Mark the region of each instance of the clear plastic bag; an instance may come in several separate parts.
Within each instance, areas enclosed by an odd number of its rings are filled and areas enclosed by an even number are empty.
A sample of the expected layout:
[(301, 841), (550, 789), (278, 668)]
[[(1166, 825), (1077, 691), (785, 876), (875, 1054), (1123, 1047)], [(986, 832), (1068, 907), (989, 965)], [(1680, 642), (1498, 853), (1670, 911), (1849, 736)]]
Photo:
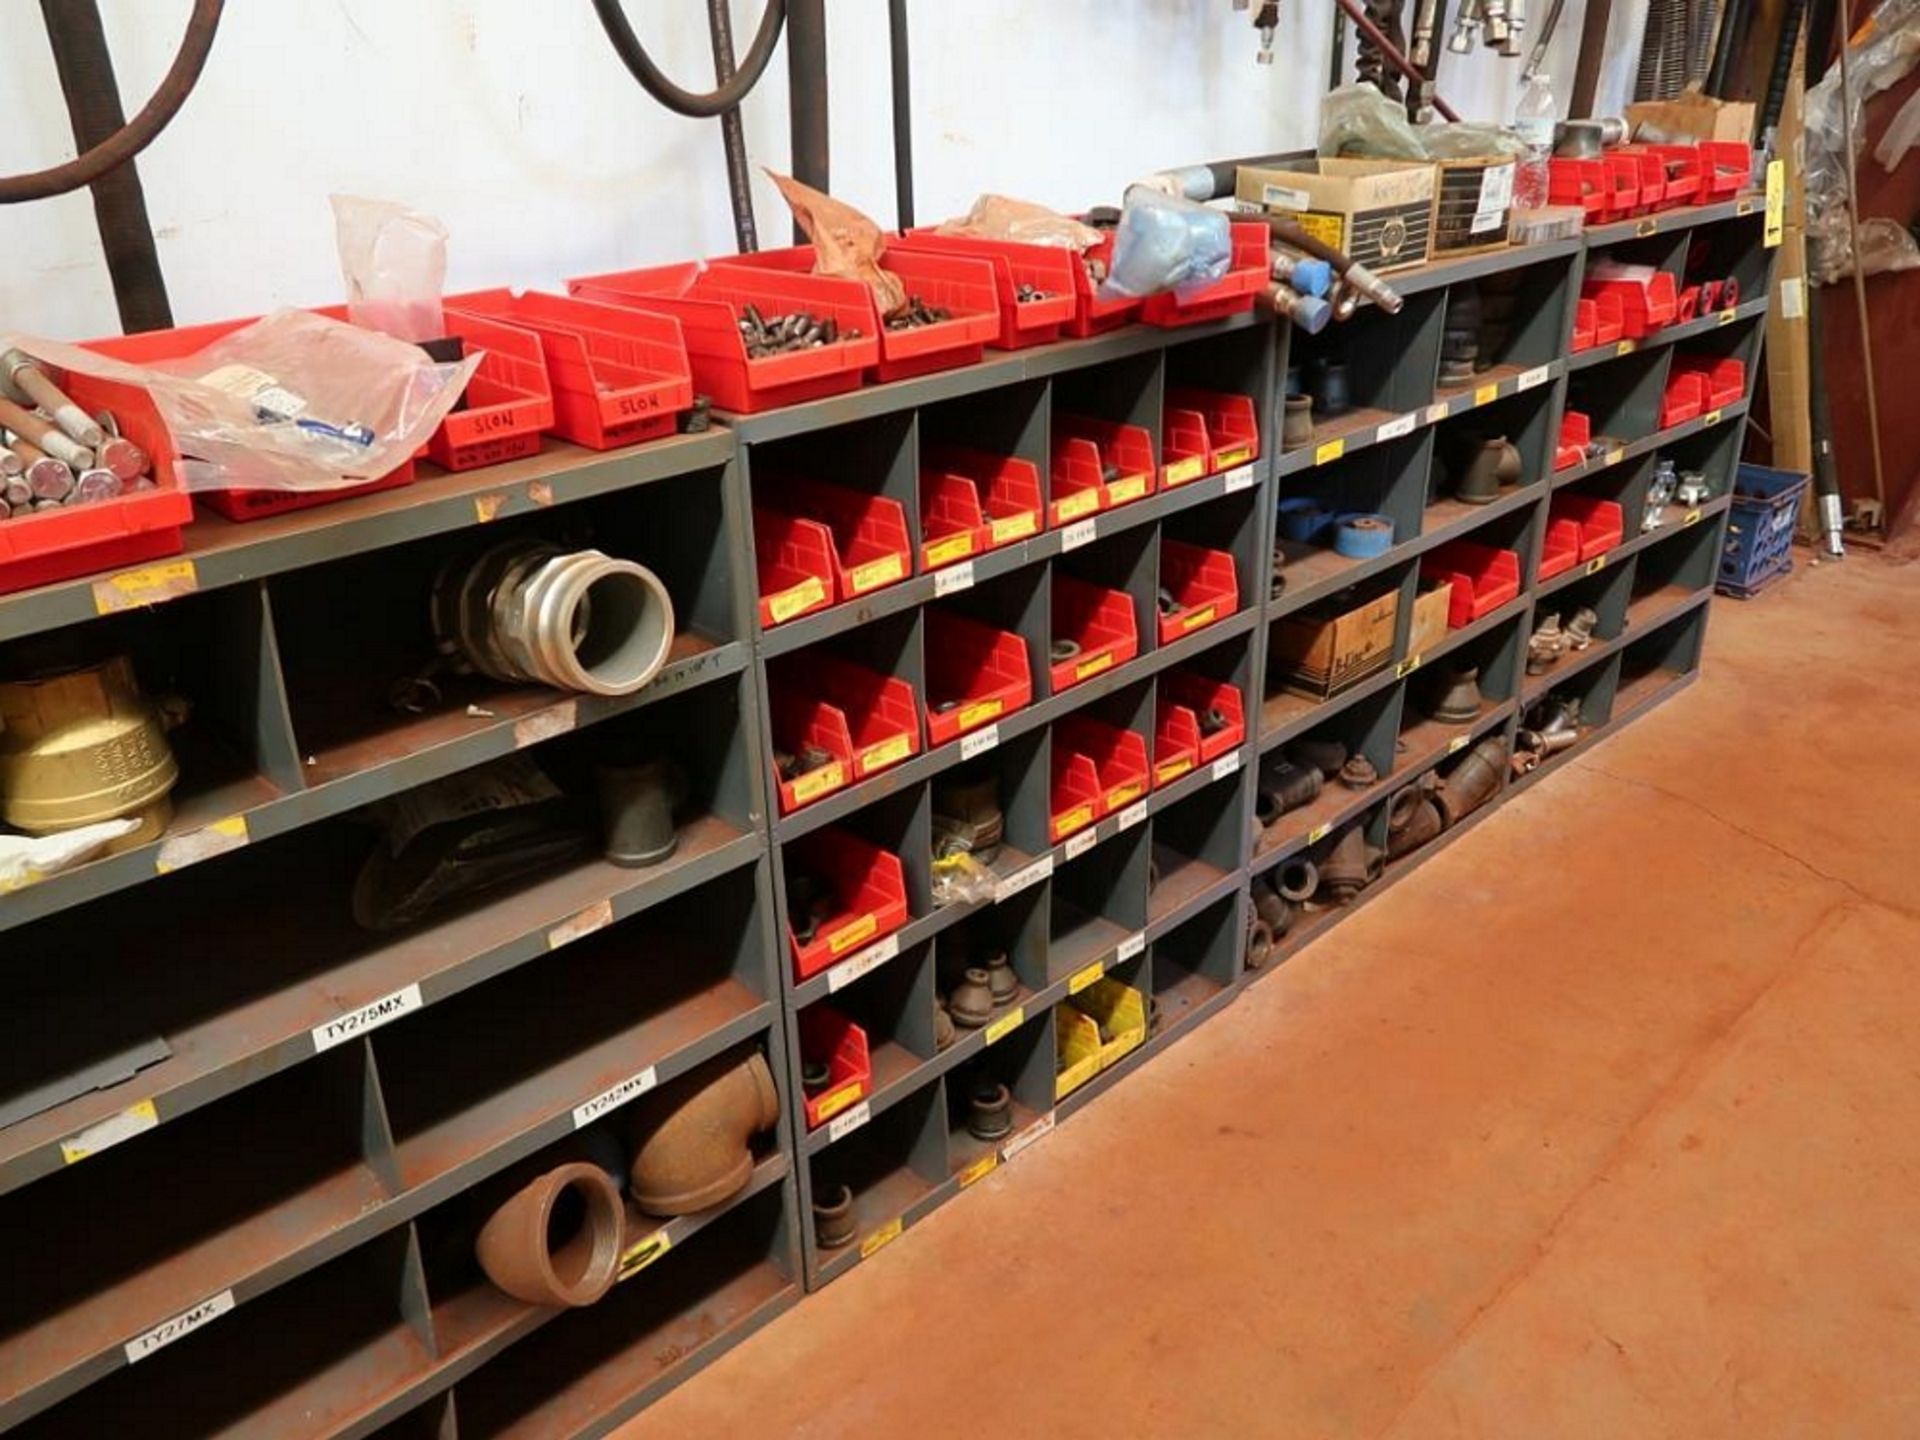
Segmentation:
[(1115, 237), (1112, 269), (1099, 291), (1101, 298), (1137, 298), (1167, 290), (1188, 289), (1217, 281), (1225, 275), (1231, 262), (1231, 232), (1229, 214), (1138, 184), (1128, 191)]
[(961, 852), (935, 858), (932, 863), (931, 893), (936, 906), (984, 902), (994, 899), (997, 888), (997, 878), (994, 871), (982, 864), (971, 853)]
[(349, 318), (357, 325), (415, 343), (437, 340), (447, 335), (441, 299), (445, 282), (448, 233), (440, 221), (393, 202), (335, 194), (329, 198), (335, 215), (337, 248), (347, 289)]
[(1429, 157), (1426, 144), (1407, 117), (1404, 103), (1388, 99), (1373, 84), (1362, 82), (1339, 87), (1325, 95), (1321, 101), (1318, 152), (1321, 156), (1422, 160)]
[[(1849, 229), (1850, 205), (1845, 163), (1847, 128), (1851, 128), (1859, 161), (1864, 164), (1864, 106), (1869, 99), (1899, 83), (1920, 59), (1920, 0), (1884, 0), (1847, 50), (1852, 83), (1843, 98), (1840, 65), (1831, 65), (1820, 83), (1807, 92), (1805, 104), (1804, 171), (1810, 280), (1828, 285), (1853, 272), (1853, 259)], [(1920, 247), (1894, 220), (1862, 220), (1863, 274), (1920, 266)]]
[(392, 471), (418, 451), (460, 395), (481, 359), (477, 350), (456, 364), (435, 363), (415, 344), (304, 311), (281, 310), (216, 340), (188, 356), (140, 367), (69, 345), (28, 336), (6, 336), (3, 340), (60, 369), (142, 386), (151, 394), (181, 456), (180, 477), (188, 490), (252, 489), (313, 492), (358, 484)]
[(1101, 232), (1081, 222), (1032, 202), (994, 194), (984, 194), (978, 197), (966, 216), (945, 221), (938, 228), (938, 234), (965, 236), (1055, 247), (1083, 252), (1100, 242)]

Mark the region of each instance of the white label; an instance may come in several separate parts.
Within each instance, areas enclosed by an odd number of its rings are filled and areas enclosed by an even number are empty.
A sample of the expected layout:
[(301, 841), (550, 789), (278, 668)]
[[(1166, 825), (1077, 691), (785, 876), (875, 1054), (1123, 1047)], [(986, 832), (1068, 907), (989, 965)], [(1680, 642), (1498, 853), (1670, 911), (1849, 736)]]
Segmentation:
[(1118, 818), (1118, 830), (1124, 831), (1143, 822), (1147, 818), (1148, 802), (1143, 799), (1121, 811)]
[(1483, 172), (1477, 207), (1479, 211), (1499, 211), (1507, 209), (1512, 203), (1516, 168), (1515, 163), (1509, 163), (1488, 167)]
[(1254, 466), (1250, 463), (1236, 467), (1224, 474), (1223, 493), (1229, 494), (1251, 488), (1255, 482)]
[(1096, 518), (1090, 517), (1067, 525), (1061, 532), (1061, 549), (1063, 553), (1071, 551), (1090, 543), (1096, 538), (1097, 531)]
[(1237, 773), (1241, 765), (1241, 753), (1236, 750), (1221, 756), (1212, 763), (1212, 779), (1217, 781)]
[(1449, 402), (1441, 401), (1428, 406), (1425, 413), (1429, 424), (1436, 423), (1447, 418), (1449, 411)]
[(834, 1117), (828, 1122), (827, 1131), (829, 1142), (836, 1142), (866, 1124), (871, 1114), (869, 1102), (863, 1101)]
[(159, 1122), (156, 1105), (148, 1099), (79, 1131), (59, 1143), (64, 1163), (71, 1164), (112, 1147), (133, 1136), (156, 1127)]
[(1417, 412), (1410, 412), (1393, 420), (1379, 425), (1376, 430), (1376, 439), (1382, 442), (1402, 437), (1411, 433), (1415, 426), (1418, 416)]
[(1000, 1149), (1002, 1162), (1010, 1161), (1032, 1144), (1053, 1131), (1055, 1123), (1055, 1114), (1050, 1111), (1018, 1134), (1010, 1138)]
[(1549, 366), (1543, 364), (1525, 371), (1516, 379), (1516, 391), (1523, 392), (1548, 382), (1549, 376)]
[(1306, 190), (1269, 183), (1262, 183), (1262, 203), (1270, 209), (1304, 211), (1310, 207), (1310, 198)]
[(946, 596), (971, 588), (974, 583), (974, 567), (971, 559), (936, 571), (934, 577), (934, 592), (936, 597)]
[(960, 756), (963, 761), (984, 753), (996, 747), (999, 742), (997, 723), (969, 733), (960, 739)]
[(1004, 901), (1052, 875), (1054, 863), (1053, 856), (1049, 853), (1012, 875), (1000, 879), (996, 889), (995, 901)]
[(1506, 211), (1502, 209), (1476, 211), (1470, 223), (1470, 234), (1479, 234), (1498, 228), (1506, 218)]
[(209, 1297), (198, 1304), (163, 1322), (125, 1344), (124, 1350), (129, 1365), (136, 1363), (233, 1309), (236, 1303), (232, 1290), (228, 1289)]
[(1118, 945), (1115, 954), (1115, 963), (1123, 963), (1143, 953), (1146, 945), (1146, 938), (1144, 932), (1136, 932)]
[(1781, 280), (1778, 288), (1781, 318), (1800, 320), (1804, 315), (1804, 285), (1801, 277), (1789, 277)]
[(572, 1113), (573, 1127), (576, 1131), (628, 1101), (653, 1089), (656, 1083), (655, 1067), (649, 1066), (575, 1108)]
[(516, 750), (571, 732), (577, 725), (578, 709), (577, 700), (569, 699), (521, 718), (513, 726), (513, 736)]
[(1089, 851), (1098, 840), (1098, 828), (1091, 826), (1069, 838), (1063, 846), (1064, 858), (1070, 861)]
[(415, 983), (340, 1016), (315, 1028), (310, 1032), (316, 1053), (320, 1053), (418, 1009), (423, 1005), (420, 986)]
[(899, 950), (899, 937), (895, 933), (829, 969), (827, 979), (829, 993), (836, 992), (896, 956)]

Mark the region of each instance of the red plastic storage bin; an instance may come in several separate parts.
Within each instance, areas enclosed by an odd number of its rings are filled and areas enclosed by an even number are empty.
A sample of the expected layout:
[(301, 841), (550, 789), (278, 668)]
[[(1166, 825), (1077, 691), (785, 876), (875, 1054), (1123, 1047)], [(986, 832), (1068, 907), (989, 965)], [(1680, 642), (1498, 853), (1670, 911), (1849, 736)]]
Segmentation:
[(1570, 348), (1576, 352), (1591, 348), (1597, 344), (1598, 307), (1595, 299), (1581, 298), (1576, 301), (1575, 318), (1570, 337)]
[(1103, 471), (1098, 445), (1086, 438), (1065, 435), (1056, 424), (1051, 441), (1048, 512), (1049, 523), (1056, 528), (1070, 524), (1107, 508), (1107, 489), (1101, 478)]
[(780, 812), (787, 815), (846, 787), (852, 780), (852, 745), (845, 714), (839, 708), (810, 693), (804, 686), (787, 682), (777, 675), (770, 679), (768, 699), (774, 752), (796, 755), (812, 747), (832, 757), (827, 762), (788, 780), (775, 765), (775, 786)]
[(793, 753), (809, 743), (833, 757), (831, 764), (790, 781), (778, 781), (783, 814), (909, 759), (920, 750), (919, 712), (911, 683), (901, 678), (884, 676), (834, 654), (812, 652), (777, 664), (770, 675), (769, 702), (775, 747)]
[[(193, 496), (229, 520), (242, 522), (319, 506), (358, 496), (399, 488), (415, 479), (415, 464), (411, 458), (383, 475), (337, 489), (318, 491), (286, 491), (255, 489), (203, 490)], [(83, 348), (139, 365), (189, 356), (220, 338), (255, 322), (258, 316), (83, 342)], [(167, 472), (178, 484), (177, 452), (170, 432), (162, 424), (152, 446), (130, 430), (128, 434), (154, 459), (155, 477), (159, 481), (162, 458), (167, 461)], [(96, 506), (75, 507), (74, 514), (88, 513), (95, 523), (113, 523), (91, 515), (96, 510), (109, 514), (112, 507), (139, 499), (137, 495)], [(151, 554), (176, 553), (182, 546), (178, 536), (169, 546)], [(114, 383), (86, 381), (86, 377), (72, 376), (73, 383), (85, 386)], [(102, 565), (117, 565), (143, 556), (102, 560)], [(99, 406), (119, 412), (119, 405), (103, 400)], [(116, 392), (125, 395), (135, 387), (116, 384)], [(38, 518), (51, 518), (54, 512), (43, 512)], [(87, 404), (77, 392), (72, 398)]]
[[(1000, 317), (999, 334), (988, 343), (1001, 350), (1015, 350), (1060, 339), (1064, 324), (1076, 314), (1076, 271), (1084, 270), (1078, 256), (1060, 247), (1019, 244), (967, 236), (943, 235), (929, 227), (889, 238), (889, 253), (910, 250), (951, 254), (987, 260), (992, 267)], [(1023, 301), (1017, 298), (1022, 285), (1039, 292), (1039, 298)]]
[(1637, 167), (1637, 200), (1633, 214), (1646, 214), (1666, 207), (1667, 199), (1666, 166), (1660, 158), (1642, 146), (1621, 146), (1609, 154), (1630, 157)]
[(944, 609), (934, 608), (925, 611), (928, 724), (929, 743), (938, 746), (1020, 709), (1032, 701), (1032, 680), (1026, 644), (1019, 635), (1001, 630)]
[[(1102, 469), (1105, 507), (1116, 507), (1154, 493), (1156, 477), (1152, 437), (1144, 427), (1092, 417), (1055, 412), (1052, 429), (1056, 451), (1063, 439), (1089, 441), (1096, 447)], [(1119, 472), (1107, 479), (1107, 471)]]
[(767, 629), (834, 604), (838, 583), (832, 533), (825, 524), (756, 505), (753, 510), (760, 625)]
[(1694, 374), (1700, 377), (1703, 389), (1703, 409), (1714, 409), (1737, 402), (1744, 394), (1746, 381), (1746, 363), (1738, 357), (1712, 357), (1676, 355), (1671, 364), (1675, 374)]
[(1669, 375), (1661, 403), (1659, 425), (1663, 430), (1699, 416), (1705, 408), (1706, 384), (1704, 376), (1696, 372), (1683, 370)]
[(908, 910), (903, 867), (899, 857), (872, 842), (844, 830), (828, 827), (793, 842), (787, 849), (789, 884), (796, 873), (810, 873), (825, 882), (835, 901), (835, 911), (819, 923), (811, 939), (803, 944), (789, 923), (788, 933), (797, 979), (804, 980), (864, 946), (899, 929), (906, 922)]
[(1211, 711), (1218, 711), (1226, 724), (1210, 733), (1200, 724), (1199, 757), (1202, 762), (1210, 762), (1241, 745), (1246, 737), (1245, 707), (1241, 692), (1236, 686), (1182, 670), (1172, 670), (1161, 676), (1160, 691), (1192, 711), (1198, 724)]
[(848, 601), (903, 581), (912, 573), (913, 548), (908, 530), (906, 507), (896, 500), (796, 475), (765, 475), (755, 480), (756, 505), (812, 518), (826, 524), (832, 537), (837, 600)]
[(1558, 206), (1581, 206), (1588, 221), (1599, 221), (1607, 211), (1610, 203), (1606, 168), (1602, 160), (1561, 157), (1552, 157), (1549, 162), (1549, 203)]
[(1098, 778), (1097, 817), (1114, 814), (1144, 796), (1150, 788), (1151, 775), (1146, 738), (1138, 733), (1086, 715), (1076, 714), (1061, 718), (1053, 727), (1052, 740), (1054, 746), (1092, 758)]
[(1110, 331), (1139, 319), (1145, 302), (1143, 298), (1118, 296), (1102, 297), (1099, 293), (1101, 282), (1094, 279), (1088, 264), (1098, 264), (1104, 273), (1112, 273), (1115, 232), (1104, 231), (1100, 242), (1086, 250), (1073, 267), (1076, 306), (1063, 328), (1068, 336), (1084, 338)]
[(1183, 386), (1169, 386), (1167, 394), (1167, 406), (1199, 412), (1204, 419), (1209, 451), (1208, 469), (1212, 473), (1223, 472), (1253, 461), (1261, 452), (1255, 404), (1250, 396)]
[(1563, 412), (1554, 461), (1554, 470), (1571, 468), (1583, 462), (1592, 439), (1590, 416), (1576, 410), (1570, 409)]
[(1052, 689), (1055, 694), (1134, 658), (1140, 648), (1132, 601), (1128, 595), (1061, 574), (1054, 575), (1052, 594), (1054, 642), (1072, 642), (1075, 653), (1049, 666)]
[(1160, 588), (1170, 595), (1179, 609), (1158, 616), (1159, 643), (1166, 644), (1235, 613), (1239, 604), (1236, 566), (1232, 554), (1164, 538), (1161, 542)]
[(1187, 291), (1169, 291), (1147, 296), (1139, 317), (1148, 324), (1171, 327), (1214, 320), (1253, 309), (1255, 295), (1268, 283), (1270, 230), (1263, 221), (1231, 221), (1231, 252), (1228, 273), (1219, 280)]
[(1701, 297), (1701, 285), (1693, 284), (1680, 289), (1677, 294), (1675, 317), (1676, 323), (1684, 323), (1696, 318)]
[(1634, 157), (1611, 152), (1601, 157), (1600, 163), (1604, 168), (1603, 186), (1606, 199), (1602, 215), (1603, 220), (1616, 220), (1634, 214), (1639, 204), (1639, 165)]
[[(909, 298), (951, 311), (950, 320), (899, 330), (888, 330), (869, 287), (864, 286), (870, 313), (863, 329), (879, 337), (880, 358), (873, 368), (873, 379), (886, 382), (957, 367), (981, 361), (986, 343), (1000, 332), (1000, 314), (992, 267), (986, 260), (895, 247), (884, 252), (879, 268), (898, 276)], [(717, 259), (715, 265), (769, 269), (811, 275), (817, 259), (814, 245), (806, 244)]]
[(445, 303), (450, 316), (474, 315), (534, 332), (540, 339), (553, 399), (555, 432), (575, 443), (600, 451), (672, 433), (679, 413), (691, 406), (694, 388), (681, 326), (670, 318), (574, 297), (528, 291), (519, 295), (502, 288), (449, 297)]
[(802, 1062), (823, 1062), (829, 1071), (826, 1085), (803, 1098), (807, 1128), (814, 1129), (871, 1094), (872, 1072), (869, 1041), (865, 1030), (846, 1016), (822, 1003), (802, 1009), (796, 1020)]
[(992, 549), (1034, 536), (1042, 530), (1046, 504), (1038, 468), (1031, 462), (1017, 457), (996, 455), (963, 447), (934, 445), (922, 447), (923, 465), (972, 480), (979, 497), (985, 532), (983, 548)]
[(1538, 580), (1545, 580), (1568, 570), (1580, 560), (1580, 526), (1572, 519), (1550, 518), (1543, 538), (1542, 551), (1538, 566)]
[(1582, 296), (1599, 300), (1613, 296), (1621, 307), (1622, 335), (1628, 338), (1640, 338), (1672, 322), (1676, 312), (1677, 287), (1674, 275), (1664, 270), (1655, 270), (1645, 280), (1596, 278), (1587, 280), (1582, 289)]
[(1602, 346), (1615, 344), (1625, 336), (1625, 317), (1623, 301), (1619, 295), (1608, 293), (1593, 297), (1595, 316), (1594, 344)]
[(1516, 597), (1520, 588), (1520, 565), (1517, 553), (1465, 539), (1445, 543), (1421, 558), (1421, 572), (1428, 579), (1449, 581), (1451, 585), (1449, 604), (1449, 627), (1460, 629)]
[(987, 527), (975, 482), (965, 476), (923, 467), (919, 480), (922, 570), (931, 571), (965, 560), (986, 549)]
[(1740, 141), (1701, 141), (1697, 147), (1701, 158), (1702, 176), (1700, 203), (1709, 203), (1731, 197), (1747, 187), (1752, 178), (1752, 154), (1750, 144)]
[(1652, 144), (1644, 148), (1661, 160), (1665, 174), (1666, 200), (1670, 206), (1698, 203), (1701, 195), (1704, 168), (1699, 146), (1692, 144)]
[(1099, 774), (1093, 757), (1073, 748), (1057, 733), (1053, 738), (1050, 756), (1049, 841), (1056, 844), (1095, 822), (1101, 815)]
[(1162, 417), (1162, 459), (1159, 484), (1163, 490), (1170, 490), (1208, 475), (1211, 465), (1211, 447), (1204, 414), (1199, 410), (1176, 405), (1170, 395)]
[[(880, 360), (879, 338), (872, 329), (870, 293), (859, 281), (737, 266), (703, 267), (698, 261), (570, 279), (570, 294), (676, 318), (684, 334), (694, 387), (710, 396), (717, 408), (749, 414), (858, 388), (865, 371)], [(738, 325), (748, 304), (767, 317), (802, 311), (837, 324), (842, 336), (831, 345), (750, 359)]]
[(447, 414), (428, 441), (428, 456), (448, 471), (464, 471), (536, 454), (540, 449), (542, 432), (555, 428), (556, 410), (541, 340), (536, 331), (452, 311), (445, 317), (449, 334), (460, 336), (468, 352), (482, 351), (480, 362), (466, 390), (463, 407)]
[(1618, 502), (1576, 493), (1563, 493), (1554, 497), (1550, 505), (1550, 521), (1570, 521), (1578, 528), (1578, 560), (1584, 563), (1600, 557), (1622, 543), (1624, 532), (1624, 510)]
[(1200, 762), (1201, 738), (1197, 714), (1190, 706), (1178, 702), (1163, 688), (1156, 698), (1155, 732), (1152, 753), (1153, 781), (1156, 786), (1168, 784), (1194, 769)]

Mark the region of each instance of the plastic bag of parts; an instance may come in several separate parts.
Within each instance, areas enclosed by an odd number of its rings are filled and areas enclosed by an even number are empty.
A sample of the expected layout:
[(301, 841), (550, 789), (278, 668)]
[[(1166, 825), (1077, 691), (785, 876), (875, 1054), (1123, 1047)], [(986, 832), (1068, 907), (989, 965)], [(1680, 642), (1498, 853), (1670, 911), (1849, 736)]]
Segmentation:
[[(1807, 92), (1805, 103), (1804, 165), (1810, 280), (1827, 285), (1851, 273), (1853, 266), (1849, 228), (1849, 195), (1845, 168), (1846, 126), (1851, 127), (1856, 148), (1864, 147), (1864, 106), (1867, 100), (1897, 84), (1920, 60), (1920, 0), (1885, 0), (1858, 33), (1848, 52), (1852, 82), (1843, 107), (1839, 64), (1831, 65), (1820, 83)], [(1864, 274), (1920, 266), (1920, 248), (1892, 221), (1862, 220)], [(1901, 127), (1897, 117), (1882, 145)], [(1896, 164), (1900, 156), (1889, 147), (1889, 155)]]
[(1493, 156), (1517, 158), (1526, 153), (1527, 146), (1516, 134), (1502, 127), (1478, 123), (1434, 123), (1420, 128), (1418, 134), (1425, 147), (1427, 156), (1435, 160), (1458, 159), (1478, 159)]
[(1084, 252), (1103, 238), (1097, 229), (1037, 204), (994, 194), (982, 194), (964, 217), (946, 220), (938, 228), (938, 233), (1055, 247)]
[(940, 906), (952, 903), (970, 903), (990, 901), (995, 897), (997, 880), (994, 872), (969, 853), (960, 852), (933, 860), (931, 888), (934, 905)]
[(435, 363), (415, 344), (303, 311), (281, 310), (227, 335), (186, 357), (139, 367), (74, 346), (27, 336), (7, 336), (3, 340), (60, 369), (141, 386), (150, 393), (179, 453), (181, 482), (190, 490), (249, 489), (316, 492), (350, 486), (386, 474), (405, 462), (423, 445), (463, 391), (481, 359), (477, 351), (456, 364)]
[(1137, 184), (1129, 189), (1115, 236), (1111, 272), (1098, 290), (1101, 298), (1137, 298), (1168, 290), (1182, 290), (1211, 283), (1225, 276), (1231, 260), (1231, 235), (1229, 214)]
[(1428, 158), (1427, 143), (1407, 118), (1404, 103), (1386, 98), (1373, 84), (1363, 82), (1342, 86), (1328, 93), (1321, 101), (1318, 153), (1326, 157), (1351, 157), (1423, 160)]
[(415, 343), (437, 340), (446, 335), (442, 303), (446, 266), (447, 230), (438, 220), (392, 202), (335, 194), (329, 198), (335, 215), (337, 248), (347, 289), (349, 319), (355, 324)]
[(880, 267), (879, 260), (885, 249), (885, 238), (877, 224), (858, 210), (794, 179), (769, 170), (768, 174), (786, 199), (800, 228), (810, 237), (816, 252), (815, 273), (859, 280), (871, 288), (882, 316), (891, 315), (905, 306), (907, 298), (903, 283), (896, 276)]

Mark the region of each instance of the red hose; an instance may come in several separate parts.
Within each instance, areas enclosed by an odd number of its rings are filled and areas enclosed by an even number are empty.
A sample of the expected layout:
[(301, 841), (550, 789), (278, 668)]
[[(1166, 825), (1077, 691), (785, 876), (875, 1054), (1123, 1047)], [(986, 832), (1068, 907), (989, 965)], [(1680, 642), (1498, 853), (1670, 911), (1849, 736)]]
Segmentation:
[[(1416, 87), (1426, 85), (1427, 79), (1366, 15), (1358, 0), (1336, 0), (1340, 7), (1354, 24), (1394, 67)], [(1434, 107), (1445, 119), (1457, 123), (1462, 118), (1436, 93), (1431, 97)]]

